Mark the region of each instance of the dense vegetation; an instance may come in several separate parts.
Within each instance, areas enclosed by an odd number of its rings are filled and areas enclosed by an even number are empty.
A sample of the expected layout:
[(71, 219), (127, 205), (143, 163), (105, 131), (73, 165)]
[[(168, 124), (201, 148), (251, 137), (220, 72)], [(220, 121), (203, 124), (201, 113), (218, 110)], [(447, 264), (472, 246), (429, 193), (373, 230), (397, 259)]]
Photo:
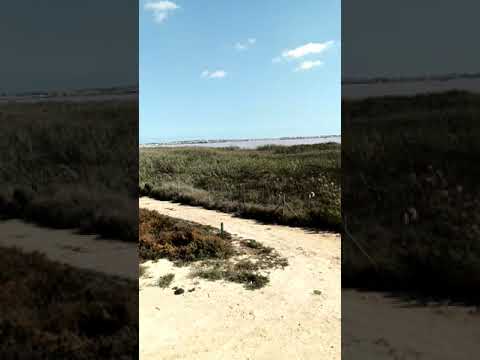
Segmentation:
[(207, 226), (196, 224), (162, 215), (154, 211), (144, 209), (140, 209), (139, 226), (139, 256), (141, 261), (150, 260), (155, 260), (161, 258), (166, 258), (172, 261), (176, 261), (185, 262), (208, 259), (225, 259), (233, 255), (234, 251), (231, 242), (231, 236), (225, 232), (221, 237), (218, 230)]
[[(125, 102), (110, 101), (103, 103), (9, 103), (0, 105), (0, 218), (19, 218), (49, 227), (78, 229), (82, 231), (129, 241), (138, 240), (138, 104), (134, 100)], [(0, 351), (3, 359), (138, 359), (138, 283), (125, 281), (55, 263), (38, 254), (23, 254), (19, 251), (1, 248), (0, 255)], [(20, 249), (23, 241), (19, 237), (18, 244)]]
[(82, 360), (105, 359), (138, 359), (138, 282), (122, 280), (52, 262), (38, 253), (24, 254), (15, 249), (3, 248), (0, 252), (0, 327), (0, 351), (3, 359), (63, 359)]
[(377, 289), (402, 290), (417, 290), (427, 294), (462, 298), (480, 302), (480, 176), (480, 168), (477, 163), (480, 153), (480, 96), (463, 92), (452, 92), (444, 94), (380, 98), (344, 102), (342, 108), (342, 162), (344, 166), (342, 204), (346, 228), (342, 241), (342, 274), (344, 286), (358, 286)]
[(196, 148), (166, 148), (142, 149), (140, 153), (140, 190), (142, 194), (164, 200), (172, 200), (187, 204), (197, 205), (212, 209), (216, 209), (267, 222), (339, 230), (341, 224), (340, 207), (340, 144), (330, 143), (329, 144), (301, 145), (289, 147), (275, 146), (268, 146), (255, 150)]
[[(221, 280), (243, 284), (246, 289), (253, 290), (261, 288), (268, 284), (269, 278), (265, 270), (283, 268), (289, 265), (287, 259), (280, 256), (273, 248), (267, 247), (252, 239), (236, 239), (226, 232), (221, 232), (215, 228), (162, 215), (154, 211), (140, 209), (139, 242), (139, 256), (142, 263), (148, 260), (156, 261), (161, 258), (165, 258), (175, 262), (177, 266), (192, 265), (192, 276), (212, 281)], [(156, 285), (164, 288), (168, 287), (174, 278), (174, 274), (167, 274), (160, 277), (157, 281)], [(140, 266), (141, 277), (145, 272), (145, 267)]]
[(116, 102), (101, 103), (17, 103), (3, 104), (0, 108), (0, 201), (0, 212), (2, 216), (21, 218), (51, 227), (62, 228), (79, 228), (84, 231), (137, 242), (138, 232), (137, 192), (138, 187), (138, 103), (134, 101)]

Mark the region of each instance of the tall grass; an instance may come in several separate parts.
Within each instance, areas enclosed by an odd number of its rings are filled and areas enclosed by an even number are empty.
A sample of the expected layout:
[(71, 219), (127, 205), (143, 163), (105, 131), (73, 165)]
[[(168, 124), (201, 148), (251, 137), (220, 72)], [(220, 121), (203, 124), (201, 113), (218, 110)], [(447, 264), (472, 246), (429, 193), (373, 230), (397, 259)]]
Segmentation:
[(168, 148), (140, 149), (140, 190), (142, 194), (165, 200), (170, 200), (235, 213), (241, 216), (260, 220), (266, 222), (339, 230), (341, 221), (340, 212), (340, 145), (333, 143), (328, 144), (302, 145), (289, 147), (277, 146), (269, 146), (254, 150), (199, 148)]
[(0, 200), (0, 215), (11, 217), (19, 217), (45, 225), (62, 228), (79, 228), (85, 232), (91, 232), (132, 241), (137, 241), (138, 215), (136, 209), (138, 182), (138, 105), (135, 101), (111, 102), (101, 103), (65, 103), (5, 104), (0, 107)]
[[(452, 92), (444, 94), (370, 99), (344, 102), (342, 109), (342, 159), (345, 170), (343, 176), (342, 212), (347, 221), (347, 229), (355, 241), (345, 234), (342, 243), (342, 277), (344, 286), (358, 286), (379, 289), (400, 289), (421, 291), (431, 295), (458, 297), (479, 301), (480, 271), (480, 169), (477, 165), (480, 149), (479, 137), (480, 133), (480, 96), (462, 92)], [(370, 257), (361, 251), (359, 245)]]

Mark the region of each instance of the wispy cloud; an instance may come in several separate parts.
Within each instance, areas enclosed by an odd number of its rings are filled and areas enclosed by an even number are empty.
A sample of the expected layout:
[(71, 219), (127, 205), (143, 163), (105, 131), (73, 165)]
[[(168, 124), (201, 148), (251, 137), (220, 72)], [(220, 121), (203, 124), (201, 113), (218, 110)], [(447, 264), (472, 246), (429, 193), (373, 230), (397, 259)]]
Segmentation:
[(255, 45), (256, 41), (256, 39), (254, 38), (250, 38), (245, 42), (237, 42), (235, 45), (235, 49), (239, 51), (243, 51), (248, 49), (254, 45)]
[(319, 60), (315, 60), (317, 61), (305, 61), (301, 62), (299, 66), (294, 70), (295, 72), (300, 71), (305, 71), (313, 69), (315, 67), (317, 67), (323, 65), (323, 62)]
[(180, 8), (177, 4), (171, 1), (150, 1), (145, 4), (144, 9), (147, 11), (151, 11), (153, 15), (154, 19), (157, 23), (163, 23), (169, 15), (172, 12)]
[(316, 43), (311, 42), (293, 49), (288, 49), (283, 51), (281, 55), (274, 58), (272, 60), (273, 63), (279, 63), (285, 60), (299, 60), (306, 56), (311, 55), (320, 55), (331, 47), (335, 42), (332, 40), (329, 41)]
[(227, 72), (223, 70), (217, 70), (213, 71), (205, 70), (201, 73), (201, 77), (204, 78), (209, 78), (213, 79), (218, 78), (223, 78), (227, 76)]
[(336, 43), (332, 40), (324, 42), (316, 42), (318, 43), (311, 42), (303, 45), (296, 48), (284, 50), (281, 55), (273, 58), (271, 63), (280, 63), (284, 61), (299, 61), (298, 65), (294, 69), (295, 72), (301, 71), (305, 71), (310, 70), (316, 67), (323, 65), (323, 62), (319, 60), (303, 60), (305, 57), (313, 55), (319, 56), (331, 47)]
[(308, 55), (315, 54), (320, 54), (322, 53), (333, 45), (334, 41), (330, 40), (323, 43), (309, 43), (301, 46), (294, 49), (289, 50), (285, 50), (282, 54), (283, 58), (290, 59), (296, 59), (304, 57)]

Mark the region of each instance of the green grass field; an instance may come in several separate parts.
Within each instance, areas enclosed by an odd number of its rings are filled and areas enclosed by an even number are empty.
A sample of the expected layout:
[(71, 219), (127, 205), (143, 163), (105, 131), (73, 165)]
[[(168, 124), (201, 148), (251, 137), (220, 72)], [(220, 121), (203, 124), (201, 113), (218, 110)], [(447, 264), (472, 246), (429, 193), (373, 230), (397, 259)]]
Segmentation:
[(138, 103), (133, 101), (119, 102), (91, 103), (67, 103), (5, 104), (0, 107), (0, 200), (0, 214), (4, 217), (21, 218), (54, 228), (78, 228), (82, 231), (137, 242), (138, 214), (131, 209), (136, 209), (138, 185)]
[(311, 227), (320, 229), (339, 230), (341, 222), (340, 209), (341, 178), (340, 173), (340, 144), (331, 144), (301, 145), (289, 147), (275, 146), (268, 146), (255, 150), (196, 148), (166, 148), (140, 149), (140, 190), (141, 194), (164, 200), (172, 200), (187, 204), (202, 206), (209, 209), (217, 209), (266, 222)]
[[(342, 162), (345, 169), (343, 173), (342, 214), (346, 221), (348, 232), (355, 241), (345, 233), (342, 239), (342, 271), (343, 285), (392, 290), (418, 290), (426, 294), (480, 300), (478, 293), (480, 282), (480, 169), (477, 164), (480, 153), (480, 96), (462, 92), (453, 92), (444, 94), (370, 99), (342, 103)], [(369, 255), (364, 254), (360, 247)]]

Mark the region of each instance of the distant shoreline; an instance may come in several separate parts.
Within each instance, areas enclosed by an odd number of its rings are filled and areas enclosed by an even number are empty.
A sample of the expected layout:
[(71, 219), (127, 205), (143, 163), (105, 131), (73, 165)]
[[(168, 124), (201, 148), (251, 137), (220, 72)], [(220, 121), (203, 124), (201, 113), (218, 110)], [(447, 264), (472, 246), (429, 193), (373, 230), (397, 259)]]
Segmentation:
[[(180, 140), (174, 141), (152, 142), (141, 143), (139, 147), (167, 147), (190, 146), (204, 146), (217, 145), (235, 146), (235, 144), (250, 143), (258, 143), (258, 146), (267, 145), (272, 145), (283, 142), (297, 142), (301, 144), (303, 140), (307, 143), (316, 143), (316, 140), (336, 139), (340, 139), (342, 135), (326, 135), (324, 136), (316, 136), (294, 137), (264, 138), (236, 139), (210, 139), (204, 140), (200, 139), (194, 140)], [(254, 146), (246, 146), (249, 147), (256, 147)], [(335, 140), (332, 142), (339, 142)], [(230, 144), (232, 145), (225, 145)]]
[(446, 77), (442, 79), (436, 78), (417, 79), (413, 78), (408, 79), (384, 80), (351, 80), (342, 82), (342, 100), (359, 100), (371, 97), (400, 96), (413, 96), (421, 94), (428, 94), (443, 93), (449, 91), (466, 91), (474, 93), (480, 92), (480, 77), (476, 77), (472, 75), (469, 77)]
[(122, 87), (96, 88), (69, 90), (41, 91), (23, 92), (11, 94), (0, 94), (0, 104), (17, 103), (45, 103), (52, 102), (63, 103), (61, 102), (70, 103), (103, 102), (110, 101), (138, 101), (138, 86), (126, 86)]

